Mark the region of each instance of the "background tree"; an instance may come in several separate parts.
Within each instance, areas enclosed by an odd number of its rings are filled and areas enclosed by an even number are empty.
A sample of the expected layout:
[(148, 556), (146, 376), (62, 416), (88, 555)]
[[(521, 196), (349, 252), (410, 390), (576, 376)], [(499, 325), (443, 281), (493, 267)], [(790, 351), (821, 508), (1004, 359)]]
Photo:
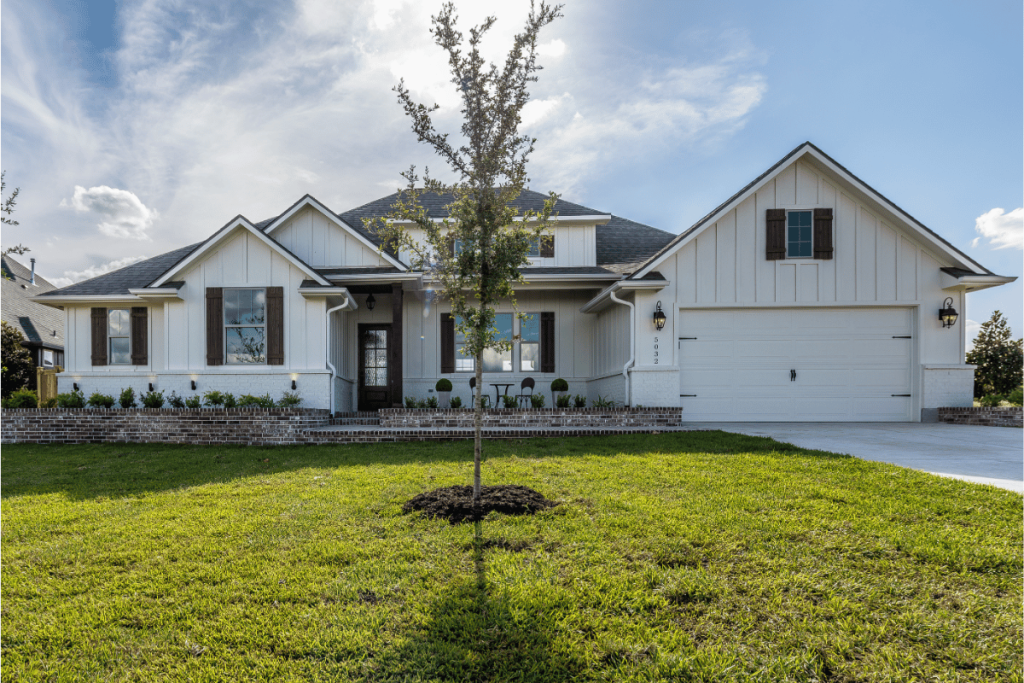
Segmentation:
[[(550, 221), (557, 196), (552, 192), (541, 211), (519, 213), (512, 204), (527, 184), (526, 164), (537, 140), (519, 133), (520, 113), (529, 99), (528, 85), (537, 80), (536, 48), (538, 32), (561, 15), (561, 5), (532, 5), (524, 28), (517, 35), (502, 67), (484, 61), (479, 52), (480, 41), (497, 20), (492, 16), (470, 30), (466, 53), (453, 3), (446, 3), (433, 19), (431, 32), (437, 45), (447, 52), (452, 84), (459, 90), (462, 103), (462, 144), (456, 145), (436, 129), (432, 117), (439, 105), (427, 106), (414, 102), (403, 80), (394, 88), (419, 140), (431, 146), (458, 180), (445, 184), (424, 172), (422, 189), (414, 166), (402, 174), (409, 184), (393, 206), (388, 218), (366, 223), (382, 237), (383, 247), (408, 252), (413, 269), (423, 271), (437, 297), (448, 300), (459, 332), (465, 336), (464, 354), (475, 359), (474, 505), (480, 500), (480, 466), (482, 450), (482, 362), (485, 349), (507, 350), (513, 342), (501, 339), (495, 326), (495, 303), (508, 300), (521, 318), (514, 297), (515, 285), (524, 281), (519, 269), (527, 264), (531, 244), (543, 234)], [(418, 199), (423, 192), (453, 195), (448, 218), (438, 223), (430, 218)], [(408, 225), (416, 226), (419, 234), (410, 232)]]
[(1023, 339), (1013, 340), (1007, 321), (1000, 311), (996, 310), (988, 321), (982, 324), (974, 342), (973, 349), (966, 354), (966, 362), (977, 366), (975, 373), (974, 396), (978, 398), (994, 394), (1005, 396), (1021, 385), (1024, 378), (1024, 350), (1022, 346)]
[[(19, 222), (11, 218), (15, 207), (20, 188), (15, 188), (10, 196), (3, 198), (0, 207), (0, 212), (7, 215), (0, 215), (0, 224), (12, 226), (18, 226)], [(17, 246), (2, 249), (2, 255), (16, 254), (21, 255), (31, 250), (19, 244)], [(0, 196), (2, 196), (6, 188), (5, 170), (0, 173)], [(7, 271), (3, 269), (2, 274), (4, 278), (9, 280), (13, 279)]]
[(25, 339), (21, 332), (3, 320), (0, 324), (2, 328), (2, 340), (0, 340), (0, 352), (2, 352), (2, 380), (0, 380), (0, 392), (3, 398), (9, 397), (11, 393), (21, 388), (30, 386), (34, 378), (35, 367), (30, 352), (21, 344)]

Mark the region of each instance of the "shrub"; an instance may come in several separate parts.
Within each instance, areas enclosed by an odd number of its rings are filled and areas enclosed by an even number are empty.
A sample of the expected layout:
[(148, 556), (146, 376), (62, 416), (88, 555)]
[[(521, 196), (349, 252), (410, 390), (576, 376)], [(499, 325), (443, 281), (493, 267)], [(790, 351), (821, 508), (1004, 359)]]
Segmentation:
[(977, 366), (975, 373), (974, 397), (979, 398), (992, 394), (1006, 395), (1021, 385), (1024, 374), (1024, 351), (1021, 339), (1013, 340), (1005, 317), (997, 309), (988, 321), (982, 324), (974, 342), (973, 349), (966, 354), (966, 362)]
[(122, 391), (119, 397), (119, 405), (125, 409), (136, 407), (135, 395), (134, 391), (130, 386)]
[(219, 407), (223, 405), (225, 400), (225, 396), (222, 392), (214, 390), (214, 391), (205, 392), (203, 396), (204, 400), (206, 406), (215, 407)]
[(579, 409), (586, 408), (587, 399), (581, 395), (577, 394), (574, 398), (574, 407)]
[(202, 404), (201, 400), (199, 396), (193, 396), (188, 398), (184, 400), (185, 406), (189, 409), (200, 409)]
[(455, 396), (450, 398), (450, 408), (455, 409), (460, 409), (462, 405), (461, 397)]
[(502, 396), (503, 406), (506, 409), (513, 409), (518, 408), (518, 399), (516, 396), (504, 395)]
[(162, 408), (165, 402), (163, 392), (149, 391), (141, 397), (142, 403), (146, 408), (155, 409)]
[(224, 393), (224, 408), (232, 408), (236, 407), (237, 403), (236, 399), (233, 394), (229, 393)]
[(70, 409), (80, 409), (85, 407), (85, 398), (83, 393), (79, 390), (74, 392), (58, 394), (56, 398), (58, 406), (61, 408)]
[(1003, 396), (996, 394), (990, 394), (979, 399), (979, 402), (982, 407), (998, 407), (1004, 399)]
[(561, 378), (557, 378), (551, 382), (551, 390), (554, 392), (563, 392), (568, 391), (568, 385), (567, 381)]
[(110, 395), (106, 395), (95, 391), (88, 399), (88, 406), (95, 408), (101, 408), (110, 409), (115, 405), (116, 401), (114, 397)]
[(58, 407), (58, 403), (56, 397), (52, 397), (47, 399), (41, 403), (39, 407), (43, 408), (50, 409)]
[(185, 400), (181, 397), (176, 394), (173, 390), (171, 394), (168, 398), (168, 403), (171, 407), (181, 409), (185, 407)]
[(417, 399), (414, 397), (408, 397), (408, 396), (404, 398), (404, 404), (407, 409), (416, 409), (417, 405)]
[(284, 392), (281, 399), (277, 403), (278, 407), (286, 408), (297, 407), (302, 403), (302, 399), (297, 392)]
[(1007, 400), (1011, 405), (1016, 406), (1022, 406), (1022, 403), (1024, 403), (1024, 388), (1020, 387), (1014, 390), (1007, 396)]
[(424, 399), (419, 399), (416, 403), (416, 409), (418, 409), (422, 410), (427, 408), (428, 404), (426, 400)]
[(559, 408), (569, 408), (572, 400), (571, 396), (567, 395), (558, 396), (556, 399), (556, 406)]
[(611, 399), (606, 399), (599, 395), (592, 403), (592, 407), (599, 408), (611, 408), (616, 406), (617, 402)]
[(438, 380), (435, 386), (435, 390), (440, 392), (443, 391), (452, 391), (452, 385), (451, 381), (445, 378), (443, 378)]
[(437, 409), (439, 404), (437, 396), (430, 396), (426, 401), (426, 407), (433, 409)]
[(256, 396), (245, 394), (239, 397), (238, 402), (238, 407), (248, 407), (271, 408), (275, 407), (275, 403), (268, 393), (262, 396)]
[(22, 333), (16, 328), (3, 321), (2, 326), (2, 379), (1, 384), (3, 397), (10, 397), (16, 390), (32, 386), (35, 378), (35, 368), (31, 354), (22, 344), (25, 339)]
[(530, 396), (531, 404), (534, 409), (543, 409), (545, 402), (545, 396), (542, 394), (534, 394)]
[(30, 409), (38, 407), (38, 400), (36, 392), (27, 388), (22, 388), (13, 392), (7, 400), (7, 407), (13, 409)]

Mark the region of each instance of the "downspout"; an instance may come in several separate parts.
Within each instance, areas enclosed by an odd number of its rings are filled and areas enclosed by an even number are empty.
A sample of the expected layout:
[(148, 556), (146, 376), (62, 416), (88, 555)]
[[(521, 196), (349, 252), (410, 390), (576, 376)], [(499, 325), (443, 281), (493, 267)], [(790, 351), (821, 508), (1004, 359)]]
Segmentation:
[(627, 407), (631, 407), (632, 403), (631, 393), (631, 382), (628, 370), (633, 366), (635, 358), (635, 307), (633, 303), (617, 298), (614, 289), (608, 293), (610, 299), (616, 303), (628, 306), (630, 309), (630, 356), (623, 368), (622, 374), (626, 383), (626, 403)]
[(327, 341), (326, 354), (326, 364), (331, 373), (330, 392), (330, 413), (333, 418), (335, 410), (335, 386), (334, 382), (337, 376), (337, 371), (331, 362), (331, 314), (339, 310), (349, 306), (350, 300), (346, 294), (344, 303), (338, 306), (331, 308), (326, 311), (326, 337)]

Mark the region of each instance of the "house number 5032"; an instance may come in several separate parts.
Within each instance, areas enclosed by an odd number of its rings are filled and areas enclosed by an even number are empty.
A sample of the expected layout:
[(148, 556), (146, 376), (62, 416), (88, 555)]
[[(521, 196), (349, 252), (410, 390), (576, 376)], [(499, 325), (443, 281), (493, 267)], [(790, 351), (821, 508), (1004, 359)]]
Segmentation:
[(659, 364), (659, 338), (655, 336), (654, 341), (654, 349), (653, 353), (654, 359), (654, 364)]

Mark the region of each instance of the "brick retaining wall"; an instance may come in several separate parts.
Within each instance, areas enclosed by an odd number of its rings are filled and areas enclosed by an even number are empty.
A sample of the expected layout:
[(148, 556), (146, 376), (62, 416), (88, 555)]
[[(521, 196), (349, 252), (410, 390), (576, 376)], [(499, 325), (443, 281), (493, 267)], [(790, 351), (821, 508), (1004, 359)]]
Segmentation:
[(946, 423), (985, 426), (1014, 427), (1019, 428), (1024, 427), (1024, 413), (1021, 407), (973, 407), (969, 408), (938, 408), (938, 421)]
[(2, 443), (173, 443), (203, 445), (224, 444), (259, 445), (306, 443), (304, 435), (308, 430), (329, 425), (329, 411), (320, 409), (286, 408), (234, 408), (230, 409), (42, 409), (4, 410), (2, 417)]
[[(550, 409), (497, 409), (484, 411), (483, 428), (488, 429), (515, 428), (589, 428), (672, 427), (681, 425), (682, 408), (597, 408), (569, 409), (554, 408)], [(418, 428), (427, 429), (468, 428), (474, 425), (474, 412), (469, 409), (431, 409), (421, 410), (399, 409), (385, 409), (379, 411), (381, 428)]]

